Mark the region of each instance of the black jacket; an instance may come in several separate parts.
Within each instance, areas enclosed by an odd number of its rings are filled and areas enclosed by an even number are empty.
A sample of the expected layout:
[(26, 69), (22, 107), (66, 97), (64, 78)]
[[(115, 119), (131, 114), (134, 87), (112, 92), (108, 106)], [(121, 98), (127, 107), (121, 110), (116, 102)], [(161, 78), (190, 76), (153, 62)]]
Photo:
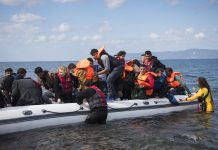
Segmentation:
[(158, 68), (160, 68), (164, 70), (165, 69), (165, 65), (160, 62), (157, 58), (156, 56), (152, 56), (151, 61), (152, 61), (151, 66), (151, 71), (153, 72)]
[(15, 80), (12, 85), (12, 98), (15, 104), (15, 105), (19, 106), (30, 105), (34, 105), (43, 104), (42, 91), (41, 87), (38, 83), (33, 80), (29, 78), (24, 78), (26, 79)]
[(9, 92), (11, 92), (12, 84), (14, 80), (14, 77), (11, 75), (4, 77), (4, 78), (2, 82), (2, 90)]

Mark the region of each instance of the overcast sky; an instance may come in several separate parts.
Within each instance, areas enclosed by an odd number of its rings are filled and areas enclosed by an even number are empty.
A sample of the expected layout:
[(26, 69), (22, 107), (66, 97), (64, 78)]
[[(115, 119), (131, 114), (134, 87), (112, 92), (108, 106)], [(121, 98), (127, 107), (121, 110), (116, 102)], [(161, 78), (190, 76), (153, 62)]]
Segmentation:
[(183, 50), (193, 48), (197, 48), (218, 49), (218, 0), (0, 0), (0, 61), (46, 61), (61, 60), (65, 61), (76, 60), (83, 58), (90, 57), (89, 53), (92, 48), (98, 48), (105, 44), (106, 49), (110, 54), (114, 54), (120, 50), (125, 50), (130, 53), (135, 52), (142, 52), (148, 49), (155, 52), (160, 51), (172, 51)]

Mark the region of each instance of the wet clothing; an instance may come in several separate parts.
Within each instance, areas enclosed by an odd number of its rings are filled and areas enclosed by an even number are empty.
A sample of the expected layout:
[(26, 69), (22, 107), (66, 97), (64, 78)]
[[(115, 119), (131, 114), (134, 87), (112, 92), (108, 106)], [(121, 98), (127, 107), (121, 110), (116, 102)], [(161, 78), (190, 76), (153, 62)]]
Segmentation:
[(68, 103), (75, 102), (75, 97), (73, 95), (73, 91), (74, 93), (75, 89), (77, 89), (79, 85), (78, 82), (78, 78), (74, 76), (71, 74), (69, 74), (65, 77), (60, 77), (60, 75), (56, 74), (55, 73), (54, 85), (55, 99), (59, 99), (59, 98), (63, 101), (61, 102)]
[(106, 99), (104, 94), (100, 89), (95, 86), (92, 86), (82, 91), (77, 93), (76, 100), (79, 105), (81, 105), (82, 104), (84, 99), (86, 99), (88, 103), (90, 108), (90, 112), (85, 122), (88, 123), (97, 123), (101, 124), (106, 123), (107, 115), (108, 111), (107, 110), (107, 104)]
[(34, 105), (43, 104), (44, 102), (42, 96), (42, 90), (40, 85), (36, 82), (30, 78), (24, 78), (26, 79), (15, 80), (12, 85), (12, 101), (13, 99), (12, 105), (21, 106), (30, 105)]
[(206, 100), (205, 98), (206, 104), (206, 112), (213, 112), (215, 108), (214, 105), (213, 99), (212, 98), (211, 93), (207, 93), (209, 92), (207, 88), (200, 88), (198, 92), (192, 96), (188, 98), (187, 97), (187, 101), (192, 101), (201, 97), (202, 98), (206, 96)]
[(147, 65), (146, 66), (146, 71), (156, 72), (154, 71), (159, 68), (160, 68), (164, 70), (165, 69), (165, 65), (160, 62), (157, 58), (158, 57), (152, 56), (149, 62), (143, 64)]

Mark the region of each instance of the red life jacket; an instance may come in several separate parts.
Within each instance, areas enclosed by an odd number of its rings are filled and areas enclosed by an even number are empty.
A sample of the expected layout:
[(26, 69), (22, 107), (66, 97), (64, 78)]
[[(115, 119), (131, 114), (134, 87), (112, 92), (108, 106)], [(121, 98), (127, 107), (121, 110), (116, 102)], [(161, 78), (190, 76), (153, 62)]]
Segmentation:
[(181, 86), (179, 82), (175, 80), (175, 76), (177, 75), (181, 77), (181, 73), (179, 72), (172, 72), (170, 76), (171, 77), (166, 77), (166, 79), (168, 83), (169, 86), (173, 88), (180, 87)]
[(88, 99), (87, 100), (89, 104), (91, 110), (97, 107), (106, 106), (107, 106), (106, 98), (103, 92), (97, 87), (93, 85), (94, 86), (90, 86), (90, 88), (94, 89), (96, 92), (97, 93)]
[(57, 75), (58, 76), (60, 81), (60, 85), (62, 88), (63, 93), (66, 94), (72, 94), (73, 85), (72, 80), (72, 78), (69, 73), (64, 77), (62, 77), (58, 72)]

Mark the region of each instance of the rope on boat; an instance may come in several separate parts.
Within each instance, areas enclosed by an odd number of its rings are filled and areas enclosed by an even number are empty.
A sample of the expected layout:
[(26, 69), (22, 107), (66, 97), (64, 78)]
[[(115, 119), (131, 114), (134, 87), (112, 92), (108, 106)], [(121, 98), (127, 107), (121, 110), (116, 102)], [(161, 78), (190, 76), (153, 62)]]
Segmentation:
[[(137, 106), (138, 104), (136, 102), (134, 103), (130, 106), (125, 109), (129, 109), (133, 107), (133, 106)], [(108, 108), (113, 109), (121, 109), (119, 108), (115, 108), (108, 106)]]
[[(66, 113), (64, 112), (57, 112), (51, 111), (44, 109), (40, 110), (43, 112), (41, 113), (48, 113), (46, 112), (59, 114), (62, 113)], [(77, 112), (84, 109), (81, 105), (80, 108), (78, 110), (74, 111), (72, 111), (72, 113)]]

